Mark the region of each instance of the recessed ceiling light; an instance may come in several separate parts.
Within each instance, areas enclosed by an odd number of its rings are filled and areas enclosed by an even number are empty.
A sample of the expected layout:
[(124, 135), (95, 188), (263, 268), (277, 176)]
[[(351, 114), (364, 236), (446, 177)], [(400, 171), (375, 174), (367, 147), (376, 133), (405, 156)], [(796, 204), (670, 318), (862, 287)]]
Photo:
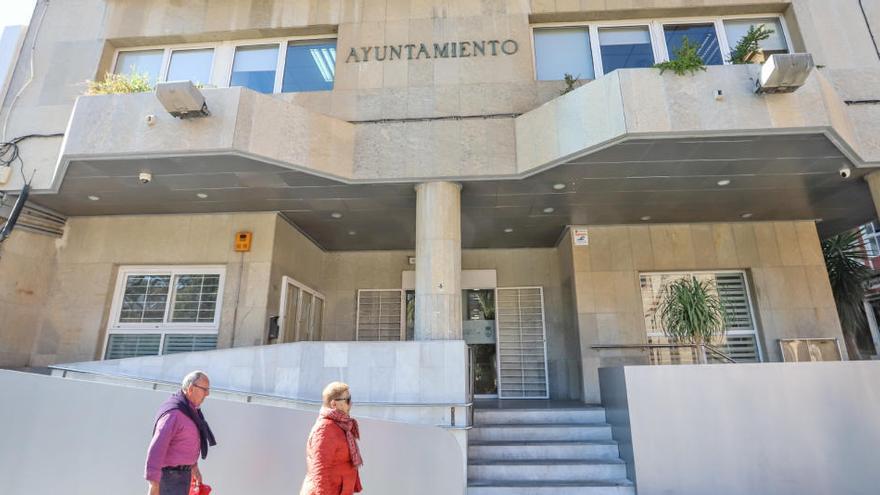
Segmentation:
[(352, 236), (356, 235), (356, 231), (352, 230), (350, 231), (348, 231), (348, 235)]
[(814, 220), (816, 221), (814, 222), (819, 223), (821, 223), (825, 220), (822, 218), (818, 218)]
[(557, 183), (553, 185), (553, 189), (557, 190), (561, 190), (566, 188), (566, 184), (562, 183)]
[(639, 219), (642, 221), (647, 221), (651, 220), (652, 217), (650, 216), (643, 216)]
[(726, 186), (730, 184), (732, 182), (728, 179), (722, 179), (724, 180), (719, 180), (717, 183), (718, 186)]
[(741, 216), (741, 218), (746, 219), (750, 218), (754, 215), (751, 213), (743, 213)]
[(548, 208), (544, 208), (543, 211), (545, 213), (552, 213), (556, 210), (552, 207), (546, 207)]
[(505, 228), (504, 231), (506, 233), (510, 233), (514, 231), (514, 230), (515, 229), (507, 227), (509, 228)]
[(201, 199), (205, 199), (209, 196), (207, 194), (203, 193), (197, 193), (196, 196)]
[(92, 201), (96, 201), (100, 200), (100, 197), (95, 195), (90, 195), (89, 194), (88, 199)]
[(337, 212), (333, 212), (332, 214), (331, 212), (331, 217), (335, 219), (339, 219), (342, 218), (343, 215), (341, 213)]

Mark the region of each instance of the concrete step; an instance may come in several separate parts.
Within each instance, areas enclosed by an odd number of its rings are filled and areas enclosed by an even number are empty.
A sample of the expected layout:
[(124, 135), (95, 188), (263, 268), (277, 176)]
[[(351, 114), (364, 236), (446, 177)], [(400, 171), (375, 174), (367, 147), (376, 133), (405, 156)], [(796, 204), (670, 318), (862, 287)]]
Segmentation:
[(469, 483), (467, 495), (635, 495), (635, 490), (632, 483), (624, 479), (607, 482), (581, 481), (570, 481), (566, 482), (560, 481), (516, 482), (490, 481)]
[(478, 443), (483, 442), (501, 441), (508, 442), (553, 441), (579, 441), (612, 440), (611, 428), (608, 424), (554, 423), (550, 424), (483, 424), (475, 426), (469, 433), (469, 441)]
[(468, 481), (539, 481), (544, 480), (567, 481), (610, 481), (626, 479), (626, 465), (620, 460), (593, 460), (570, 459), (549, 461), (545, 460), (529, 461), (471, 461), (468, 466)]
[(596, 406), (585, 406), (580, 408), (548, 409), (476, 409), (474, 417), (475, 424), (529, 424), (572, 423), (604, 423), (606, 419), (604, 408)]
[(505, 442), (469, 442), (468, 457), (471, 461), (500, 460), (550, 460), (573, 459), (595, 460), (604, 459), (619, 459), (619, 450), (616, 441), (557, 441)]

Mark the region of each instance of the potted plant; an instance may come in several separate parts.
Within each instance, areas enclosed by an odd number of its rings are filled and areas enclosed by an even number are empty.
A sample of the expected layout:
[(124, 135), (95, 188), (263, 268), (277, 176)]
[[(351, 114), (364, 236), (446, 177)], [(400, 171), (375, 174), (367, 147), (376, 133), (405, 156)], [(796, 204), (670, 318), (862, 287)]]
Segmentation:
[(663, 331), (672, 342), (693, 344), (697, 346), (700, 363), (705, 363), (706, 359), (703, 346), (710, 343), (717, 337), (722, 336), (725, 330), (727, 317), (724, 307), (713, 282), (708, 280), (701, 281), (692, 276), (668, 282), (662, 289), (660, 303), (654, 317), (659, 317)]
[(847, 349), (851, 359), (862, 359), (857, 342), (857, 336), (864, 331), (867, 325), (863, 304), (867, 283), (875, 272), (867, 266), (867, 255), (857, 232), (849, 232), (830, 237), (822, 242), (822, 249), (832, 291), (844, 336)]
[(731, 64), (762, 64), (766, 59), (760, 46), (760, 42), (768, 39), (775, 31), (762, 24), (757, 26), (751, 26), (747, 32), (732, 49), (730, 59)]
[(126, 94), (148, 92), (154, 90), (148, 75), (135, 73), (129, 74), (122, 74), (106, 73), (103, 79), (95, 81), (90, 80), (85, 82), (87, 86), (86, 95), (115, 94)]
[(687, 74), (693, 75), (698, 71), (706, 71), (706, 67), (704, 62), (698, 52), (698, 46), (690, 42), (688, 38), (684, 37), (680, 46), (678, 49), (673, 50), (673, 59), (655, 64), (654, 67), (660, 70), (662, 74), (669, 70), (680, 76)]

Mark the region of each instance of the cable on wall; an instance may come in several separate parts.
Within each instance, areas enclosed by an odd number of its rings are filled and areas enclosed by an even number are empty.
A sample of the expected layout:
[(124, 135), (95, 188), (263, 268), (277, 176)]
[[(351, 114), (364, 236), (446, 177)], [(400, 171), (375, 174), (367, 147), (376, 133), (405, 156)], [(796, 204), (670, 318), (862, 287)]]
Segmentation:
[(878, 43), (870, 24), (868, 17), (863, 4), (863, 0), (858, 0), (859, 6), (867, 28), (879, 60), (880, 58), (880, 47), (878, 47)]

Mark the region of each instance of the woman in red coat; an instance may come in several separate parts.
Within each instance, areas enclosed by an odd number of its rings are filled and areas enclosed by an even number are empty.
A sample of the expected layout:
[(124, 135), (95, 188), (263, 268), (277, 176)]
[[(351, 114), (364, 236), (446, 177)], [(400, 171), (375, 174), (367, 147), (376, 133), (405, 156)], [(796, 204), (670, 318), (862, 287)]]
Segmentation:
[(307, 474), (299, 495), (351, 495), (362, 490), (358, 469), (363, 463), (357, 443), (359, 436), (358, 422), (349, 416), (351, 408), (351, 396), (348, 384), (333, 382), (326, 386), (323, 392), (323, 405), (318, 418), (310, 433), (307, 445)]

